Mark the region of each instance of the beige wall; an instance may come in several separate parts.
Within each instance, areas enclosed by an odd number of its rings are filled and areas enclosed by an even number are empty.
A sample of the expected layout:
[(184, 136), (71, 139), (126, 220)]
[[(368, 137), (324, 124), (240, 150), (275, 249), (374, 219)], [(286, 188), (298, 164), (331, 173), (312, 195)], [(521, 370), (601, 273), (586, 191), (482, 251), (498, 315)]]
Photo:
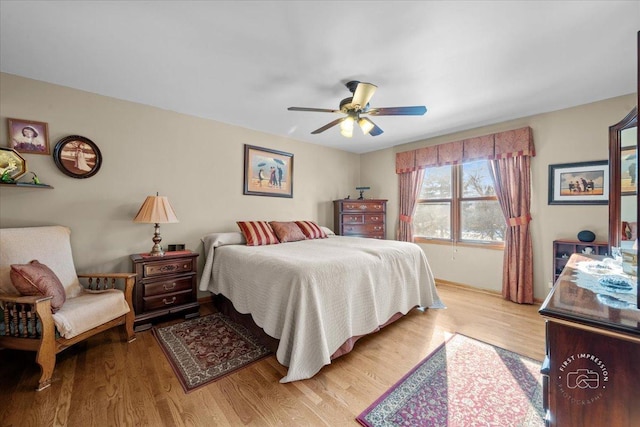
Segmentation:
[[(626, 116), (636, 103), (636, 95), (632, 94), (594, 103), (443, 136), (361, 155), (361, 183), (381, 190), (381, 195), (389, 199), (388, 238), (394, 238), (398, 219), (398, 197), (397, 180), (394, 173), (395, 153), (423, 146), (432, 145), (528, 126), (532, 128), (537, 155), (532, 160), (532, 236), (534, 248), (534, 264), (535, 298), (543, 299), (548, 292), (548, 283), (552, 277), (552, 241), (560, 238), (575, 239), (579, 230), (588, 229), (594, 231), (599, 241), (608, 241), (608, 205), (580, 205), (576, 206), (548, 205), (548, 165), (555, 164), (608, 159), (608, 128)], [(442, 245), (421, 245), (426, 253), (435, 276), (440, 279), (497, 291), (501, 289), (502, 273), (502, 251)]]
[[(113, 271), (131, 271), (129, 254), (149, 251), (152, 245), (153, 225), (134, 224), (132, 220), (146, 196), (157, 192), (168, 197), (181, 223), (160, 225), (164, 244), (184, 243), (190, 248), (203, 254), (201, 236), (214, 231), (237, 231), (236, 220), (283, 220), (310, 219), (332, 228), (332, 201), (349, 193), (359, 184), (359, 155), (292, 140), (211, 121), (6, 74), (0, 74), (0, 145), (7, 146), (7, 117), (48, 122), (52, 149), (57, 141), (69, 135), (82, 135), (96, 143), (103, 156), (102, 167), (96, 175), (87, 179), (73, 179), (57, 169), (51, 156), (25, 154), (29, 169), (37, 173), (41, 181), (56, 187), (52, 190), (0, 187), (0, 227), (62, 224), (71, 228), (75, 262), (79, 271), (90, 272)], [(284, 198), (242, 195), (244, 143), (294, 153), (294, 198)]]

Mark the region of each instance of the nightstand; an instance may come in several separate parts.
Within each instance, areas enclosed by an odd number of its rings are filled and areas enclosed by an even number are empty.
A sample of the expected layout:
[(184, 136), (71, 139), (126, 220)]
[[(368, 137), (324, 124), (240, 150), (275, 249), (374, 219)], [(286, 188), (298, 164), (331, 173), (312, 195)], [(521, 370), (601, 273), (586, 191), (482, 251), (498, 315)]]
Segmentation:
[(199, 304), (197, 300), (197, 262), (198, 254), (190, 251), (179, 251), (175, 252), (166, 252), (164, 256), (159, 257), (142, 254), (135, 254), (130, 256), (136, 276), (133, 299), (135, 314), (134, 330), (139, 331), (151, 328), (153, 319), (175, 314), (184, 314), (186, 318), (197, 317), (199, 313)]

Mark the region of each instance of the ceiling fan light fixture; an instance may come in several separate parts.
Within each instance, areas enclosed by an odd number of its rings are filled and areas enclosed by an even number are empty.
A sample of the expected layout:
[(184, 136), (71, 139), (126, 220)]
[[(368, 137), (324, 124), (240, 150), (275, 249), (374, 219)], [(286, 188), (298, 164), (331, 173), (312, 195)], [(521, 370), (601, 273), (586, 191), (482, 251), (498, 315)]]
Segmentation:
[(340, 123), (340, 132), (344, 137), (351, 138), (353, 135), (354, 122), (354, 118), (352, 117), (348, 117)]
[(373, 129), (374, 125), (371, 121), (367, 120), (364, 118), (359, 118), (358, 123), (364, 135), (369, 134), (369, 132)]

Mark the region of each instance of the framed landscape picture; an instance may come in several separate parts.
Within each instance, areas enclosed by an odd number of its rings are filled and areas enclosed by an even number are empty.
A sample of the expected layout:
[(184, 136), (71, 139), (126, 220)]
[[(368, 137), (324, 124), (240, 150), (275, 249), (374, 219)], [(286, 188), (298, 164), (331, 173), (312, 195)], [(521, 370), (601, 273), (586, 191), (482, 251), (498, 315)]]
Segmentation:
[(243, 194), (250, 195), (281, 197), (293, 198), (293, 154), (245, 144), (244, 163), (244, 185)]
[(586, 205), (593, 204), (608, 204), (609, 194), (609, 171), (608, 160), (587, 162), (549, 165), (549, 187), (548, 204), (571, 204), (575, 205), (582, 204)]

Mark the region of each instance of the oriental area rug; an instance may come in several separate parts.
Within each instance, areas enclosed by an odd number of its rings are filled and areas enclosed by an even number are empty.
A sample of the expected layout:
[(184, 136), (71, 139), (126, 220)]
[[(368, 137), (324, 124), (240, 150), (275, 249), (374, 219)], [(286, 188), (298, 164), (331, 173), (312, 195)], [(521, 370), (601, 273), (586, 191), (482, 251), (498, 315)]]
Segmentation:
[(164, 327), (153, 327), (153, 333), (169, 361), (185, 392), (189, 392), (242, 368), (272, 353), (264, 346), (247, 329), (231, 320), (220, 312)]
[(509, 351), (462, 335), (456, 334), (427, 357), (356, 418), (359, 423), (368, 427), (395, 426), (452, 427), (521, 427), (544, 426), (544, 417), (542, 405), (542, 378), (540, 373), (541, 363)]

